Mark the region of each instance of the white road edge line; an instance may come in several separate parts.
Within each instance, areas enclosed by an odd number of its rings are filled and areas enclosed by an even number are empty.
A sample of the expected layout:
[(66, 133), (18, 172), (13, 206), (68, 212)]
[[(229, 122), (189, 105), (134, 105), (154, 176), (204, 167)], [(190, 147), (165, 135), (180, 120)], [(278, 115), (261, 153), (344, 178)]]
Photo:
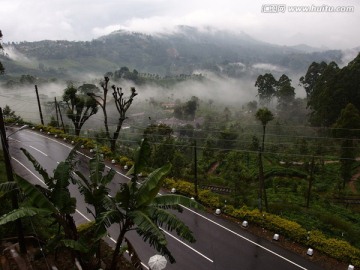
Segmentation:
[[(29, 131), (25, 131), (31, 133), (32, 133), (38, 136), (40, 136), (47, 139), (57, 143), (69, 149), (70, 149), (74, 148), (69, 146), (69, 145), (62, 143), (57, 140), (50, 138), (41, 134), (36, 133), (38, 132)], [(121, 173), (116, 170), (115, 170), (117, 174), (118, 174), (128, 179), (130, 179), (130, 177), (128, 177), (128, 176)], [(91, 157), (86, 155), (87, 154), (84, 154), (79, 151), (76, 152), (81, 155), (87, 157), (85, 158), (91, 159)], [(106, 168), (110, 169), (112, 168), (107, 165), (106, 164)]]
[(18, 143), (22, 143), (22, 142), (16, 139), (9, 137), (8, 140), (12, 140)]
[[(47, 187), (46, 183), (35, 174), (23, 164), (23, 163), (16, 159), (17, 158), (12, 157), (12, 159), (16, 161), (18, 163), (23, 167), (30, 173), (39, 181), (44, 185)], [(76, 212), (80, 214), (82, 217), (88, 221), (92, 221), (89, 218), (77, 209), (76, 208)]]
[(43, 180), (42, 180), (29, 169), (21, 162), (15, 158), (13, 157), (11, 157), (11, 158), (21, 165), (23, 167), (30, 173), (39, 181), (44, 185), (47, 186)]
[(81, 212), (77, 209), (75, 209), (78, 214), (79, 214), (85, 219), (90, 222), (91, 220)]
[(307, 270), (307, 269), (288, 259), (263, 246), (237, 233), (218, 223), (204, 216), (185, 206), (181, 205), (182, 207), (191, 212), (203, 218), (220, 227), (237, 236), (259, 247), (280, 258), (300, 268), (301, 269)]
[(195, 252), (196, 253), (203, 257), (212, 263), (213, 263), (213, 260), (212, 260), (206, 256), (195, 249), (193, 248), (189, 245), (177, 238), (168, 232), (163, 229), (161, 229), (162, 231), (182, 244), (184, 245)]
[(47, 157), (48, 155), (40, 150), (31, 145), (29, 145), (29, 147), (37, 151)]

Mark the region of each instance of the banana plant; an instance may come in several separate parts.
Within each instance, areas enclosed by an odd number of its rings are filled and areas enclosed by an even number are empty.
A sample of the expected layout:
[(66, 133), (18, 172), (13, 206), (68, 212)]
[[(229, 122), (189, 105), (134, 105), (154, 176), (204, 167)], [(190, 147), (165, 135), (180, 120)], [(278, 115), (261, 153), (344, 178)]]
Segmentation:
[(110, 198), (111, 204), (111, 208), (99, 216), (95, 222), (99, 225), (104, 225), (108, 227), (116, 223), (119, 227), (119, 234), (117, 238), (111, 265), (107, 269), (116, 270), (118, 258), (121, 252), (121, 247), (124, 243), (126, 233), (131, 230), (135, 230), (142, 238), (163, 255), (167, 256), (171, 263), (175, 263), (175, 259), (167, 248), (167, 241), (163, 230), (174, 231), (182, 238), (193, 243), (195, 239), (190, 229), (174, 214), (167, 210), (171, 209), (182, 210), (181, 205), (202, 209), (202, 206), (195, 201), (184, 196), (172, 194), (166, 195), (160, 195), (159, 192), (162, 185), (164, 176), (172, 169), (170, 164), (165, 165), (149, 174), (145, 180), (140, 184), (137, 181), (137, 176), (145, 166), (146, 160), (146, 154), (149, 148), (146, 140), (143, 140), (135, 156), (135, 161), (133, 166), (128, 173), (131, 177), (129, 182), (122, 185), (114, 198)]
[(7, 183), (0, 185), (0, 191), (7, 192), (15, 188), (19, 188), (26, 198), (24, 206), (14, 210), (0, 218), (0, 225), (13, 221), (19, 218), (27, 217), (42, 214), (40, 215), (51, 216), (62, 229), (63, 233), (55, 237), (56, 247), (63, 246), (71, 249), (75, 257), (81, 262), (81, 258), (80, 253), (84, 253), (88, 250), (86, 246), (81, 244), (78, 238), (78, 234), (73, 215), (76, 209), (76, 199), (70, 195), (69, 185), (75, 182), (72, 174), (75, 164), (76, 146), (68, 156), (65, 161), (60, 162), (54, 171), (53, 176), (50, 176), (46, 170), (41, 165), (26, 149), (21, 149), (25, 155), (33, 165), (35, 169), (43, 178), (45, 187), (38, 185), (34, 185), (17, 175), (15, 183)]
[(79, 177), (75, 180), (79, 188), (80, 192), (84, 197), (86, 203), (93, 206), (94, 211), (89, 208), (87, 209), (90, 214), (95, 218), (106, 209), (104, 204), (104, 200), (106, 200), (110, 194), (107, 186), (113, 179), (115, 174), (115, 170), (111, 169), (106, 173), (105, 170), (105, 164), (103, 159), (99, 153), (97, 152), (95, 156), (89, 160), (89, 170), (90, 174), (88, 178), (84, 176), (82, 172), (78, 170), (74, 173)]
[[(76, 147), (74, 147), (65, 160), (59, 163), (57, 167), (54, 169), (53, 176), (50, 176), (47, 172), (41, 165), (26, 149), (22, 148), (21, 149), (25, 155), (33, 165), (35, 169), (42, 177), (46, 186), (47, 187), (35, 186), (35, 188), (42, 192), (52, 205), (52, 214), (55, 219), (64, 230), (65, 238), (76, 241), (78, 239), (78, 235), (75, 222), (72, 216), (75, 212), (76, 208), (76, 198), (71, 196), (69, 188), (70, 183), (76, 183), (73, 177), (73, 173), (75, 165)], [(37, 203), (34, 200), (33, 203)]]
[[(89, 177), (85, 177), (83, 173), (77, 170), (75, 173), (78, 177), (76, 180), (80, 193), (84, 196), (85, 202), (93, 207), (93, 210), (87, 207), (87, 211), (96, 219), (100, 214), (105, 212), (108, 208), (107, 207), (109, 199), (110, 194), (109, 193), (108, 185), (113, 179), (115, 174), (115, 170), (111, 169), (106, 173), (105, 170), (105, 164), (103, 159), (97, 150), (95, 157), (90, 159), (89, 164)], [(100, 267), (101, 259), (101, 244), (100, 239), (106, 235), (106, 228), (104, 227), (100, 229), (95, 227), (91, 229), (93, 234), (87, 241), (90, 246), (94, 247), (94, 250), (96, 250), (96, 257), (98, 266)]]

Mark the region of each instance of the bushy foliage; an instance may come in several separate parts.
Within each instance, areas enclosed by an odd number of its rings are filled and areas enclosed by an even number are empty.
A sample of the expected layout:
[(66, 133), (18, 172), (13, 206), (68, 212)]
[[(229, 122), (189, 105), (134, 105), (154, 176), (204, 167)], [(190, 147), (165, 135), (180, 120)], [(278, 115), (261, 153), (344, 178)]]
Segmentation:
[(14, 111), (9, 107), (11, 106), (6, 105), (3, 110), (3, 114), (4, 120), (6, 123), (14, 123), (23, 124), (24, 122), (24, 120), (18, 115), (16, 115), (15, 111)]

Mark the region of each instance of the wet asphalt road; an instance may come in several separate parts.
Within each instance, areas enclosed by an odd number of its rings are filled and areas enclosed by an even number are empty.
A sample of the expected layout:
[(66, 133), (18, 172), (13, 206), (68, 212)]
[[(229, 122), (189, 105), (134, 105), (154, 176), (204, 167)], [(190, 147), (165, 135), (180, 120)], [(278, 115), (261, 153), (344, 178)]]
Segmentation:
[[(276, 243), (253, 236), (238, 224), (233, 223), (211, 213), (197, 212), (186, 208), (179, 216), (192, 230), (197, 241), (192, 244), (184, 242), (173, 233), (166, 232), (168, 243), (168, 247), (177, 261), (174, 265), (169, 263), (166, 269), (183, 270), (230, 270), (234, 269), (245, 270), (270, 269), (279, 270), (303, 269), (316, 270), (324, 269), (309, 260), (280, 247)], [(30, 130), (22, 130), (9, 137), (10, 153), (13, 158), (12, 162), (15, 172), (36, 184), (41, 184), (41, 178), (35, 171), (32, 165), (22, 153), (20, 147), (26, 148), (50, 174), (58, 163), (66, 158), (72, 147), (70, 144), (52, 136)], [(146, 244), (134, 232), (130, 232), (129, 237), (144, 263), (144, 270), (150, 256), (155, 255), (156, 251)], [(86, 209), (86, 205), (75, 186), (71, 186), (72, 195), (77, 198), (77, 210), (74, 216), (77, 223), (80, 224), (93, 219)], [(109, 188), (115, 193), (120, 182), (124, 182), (128, 180), (119, 170)], [(83, 155), (79, 155), (80, 159), (79, 168), (86, 173), (90, 153)], [(109, 229), (110, 237), (106, 240), (112, 245), (118, 234), (118, 228), (114, 225)], [(107, 164), (117, 169), (115, 165)]]

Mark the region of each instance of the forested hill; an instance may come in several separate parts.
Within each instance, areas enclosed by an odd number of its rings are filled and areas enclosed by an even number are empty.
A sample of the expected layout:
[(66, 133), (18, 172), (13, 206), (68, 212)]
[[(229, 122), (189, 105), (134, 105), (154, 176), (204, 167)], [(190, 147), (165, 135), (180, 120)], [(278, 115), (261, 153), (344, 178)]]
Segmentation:
[(216, 31), (201, 31), (195, 28), (183, 26), (178, 28), (178, 31), (170, 34), (150, 35), (118, 31), (91, 41), (82, 42), (64, 41), (48, 41), (9, 43), (4, 43), (5, 55), (1, 56), (1, 60), (7, 68), (7, 74), (24, 74), (56, 76), (70, 74), (74, 72), (96, 72), (102, 74), (108, 71), (113, 71), (123, 66), (143, 72), (154, 73), (162, 75), (169, 75), (190, 74), (197, 69), (205, 69), (235, 77), (239, 77), (251, 74), (254, 67), (267, 69), (271, 71), (304, 73), (309, 65), (314, 61), (332, 61), (341, 62), (342, 52), (337, 50), (329, 51), (321, 51), (304, 45), (291, 47), (274, 45), (256, 40), (244, 33), (238, 34)]

